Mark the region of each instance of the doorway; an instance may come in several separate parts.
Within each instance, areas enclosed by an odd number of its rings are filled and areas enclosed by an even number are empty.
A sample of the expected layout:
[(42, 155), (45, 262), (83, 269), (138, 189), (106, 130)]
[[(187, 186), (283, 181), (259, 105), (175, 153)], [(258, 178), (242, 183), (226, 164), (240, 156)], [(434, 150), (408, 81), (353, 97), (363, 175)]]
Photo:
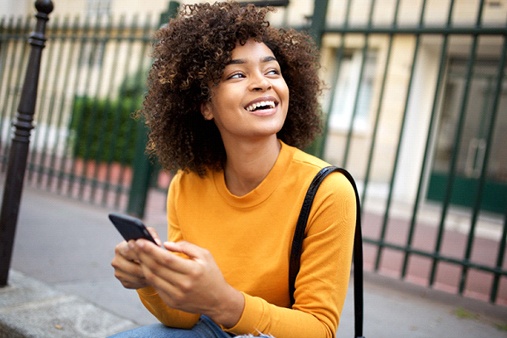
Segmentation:
[(456, 150), (457, 156), (450, 204), (470, 208), (474, 208), (479, 192), (479, 180), (484, 166), (486, 166), (485, 183), (482, 197), (481, 210), (504, 214), (507, 209), (507, 80), (504, 74), (493, 134), (493, 139), (490, 150), (489, 161), (485, 161), (487, 138), (490, 132), (490, 123), (493, 116), (493, 109), (498, 71), (498, 61), (480, 61), (475, 64), (470, 84), (469, 95), (466, 108), (463, 110), (464, 118), (461, 141), (456, 147), (455, 142), (466, 83), (466, 60), (455, 59), (450, 61), (444, 92), (435, 151), (427, 195), (428, 200), (440, 201), (444, 199), (448, 185), (450, 165)]

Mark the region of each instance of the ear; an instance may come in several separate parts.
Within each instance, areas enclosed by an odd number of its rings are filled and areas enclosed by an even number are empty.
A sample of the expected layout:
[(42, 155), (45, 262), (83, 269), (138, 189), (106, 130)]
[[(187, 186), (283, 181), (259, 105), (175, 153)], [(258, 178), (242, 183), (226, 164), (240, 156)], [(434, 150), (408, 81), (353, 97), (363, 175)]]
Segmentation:
[(201, 113), (203, 116), (205, 120), (212, 120), (213, 118), (213, 114), (209, 102), (203, 102), (200, 107), (201, 111)]

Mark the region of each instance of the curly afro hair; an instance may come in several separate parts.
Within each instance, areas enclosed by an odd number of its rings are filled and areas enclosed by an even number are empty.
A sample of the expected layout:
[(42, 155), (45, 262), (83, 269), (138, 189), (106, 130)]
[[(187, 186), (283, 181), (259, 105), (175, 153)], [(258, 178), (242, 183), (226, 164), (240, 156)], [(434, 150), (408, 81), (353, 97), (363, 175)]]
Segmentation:
[(154, 61), (148, 77), (148, 90), (140, 114), (144, 118), (149, 129), (148, 153), (156, 155), (164, 168), (170, 170), (184, 169), (204, 175), (207, 170), (222, 170), (226, 160), (225, 149), (219, 132), (213, 121), (204, 120), (199, 107), (210, 99), (210, 84), (218, 84), (225, 66), (231, 60), (231, 54), (237, 43), (244, 44), (250, 39), (266, 44), (273, 52), (279, 63), (290, 93), (289, 109), (286, 120), (277, 137), (287, 144), (300, 148), (308, 145), (321, 130), (321, 112), (318, 101), (321, 90), (321, 82), (318, 76), (318, 52), (311, 38), (306, 34), (293, 30), (274, 29), (265, 18), (272, 8), (260, 8), (252, 5), (242, 6), (234, 2), (221, 2), (212, 4), (206, 3), (182, 6), (177, 17), (155, 33), (156, 41), (153, 52)]

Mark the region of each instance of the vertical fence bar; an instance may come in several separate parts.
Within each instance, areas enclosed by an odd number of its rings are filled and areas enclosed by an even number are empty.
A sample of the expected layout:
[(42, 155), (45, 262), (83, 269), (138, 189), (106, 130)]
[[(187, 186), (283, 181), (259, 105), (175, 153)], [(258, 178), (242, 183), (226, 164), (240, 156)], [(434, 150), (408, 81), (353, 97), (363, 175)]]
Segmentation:
[[(114, 112), (111, 134), (110, 143), (106, 149), (103, 150), (107, 153), (104, 160), (107, 165), (105, 176), (101, 202), (103, 205), (107, 205), (107, 198), (109, 191), (112, 186), (110, 182), (112, 169), (111, 171), (113, 160), (113, 156), (116, 151), (116, 140), (122, 135), (119, 135), (120, 107), (119, 101), (122, 100), (121, 94), (116, 96), (117, 108)], [(130, 24), (130, 34), (124, 35), (126, 33), (125, 24), (125, 17), (124, 15), (120, 17), (119, 25), (117, 29), (116, 43), (114, 53), (115, 60), (121, 51), (121, 48), (124, 43), (128, 43), (131, 47), (134, 38), (133, 33), (137, 28), (137, 14)], [(112, 69), (109, 84), (108, 93), (106, 101), (106, 111), (112, 110), (111, 101), (116, 99), (112, 95), (114, 88), (113, 79), (115, 78), (119, 65), (116, 61)], [(128, 48), (125, 54), (128, 55), (132, 55), (130, 47)], [(123, 74), (127, 77), (128, 72), (124, 71)]]
[(53, 8), (52, 0), (42, 1), (35, 1), (37, 23), (35, 30), (31, 35), (29, 40), (31, 51), (17, 115), (13, 124), (15, 130), (10, 153), (0, 217), (0, 241), (1, 245), (0, 252), (0, 287), (7, 286), (8, 277), (17, 221), (18, 217), (29, 146), (30, 136), (35, 109), (42, 51), (45, 45), (45, 27)]
[[(409, 233), (407, 237), (406, 246), (407, 253), (411, 252), (415, 231), (418, 212), (422, 195), (424, 181), (432, 142), (433, 132), (436, 121), (439, 103), (440, 102), (442, 83), (444, 79), (444, 76), (448, 47), (449, 34), (444, 33), (440, 56), (439, 68), (437, 78), (437, 82), (434, 94), (428, 131), (422, 162), (419, 179), (415, 202), (412, 211), (412, 215), (410, 224)], [(447, 28), (450, 27), (451, 23), (454, 6), (454, 0), (451, 0), (449, 6), (447, 20)], [(406, 254), (402, 266), (401, 278), (405, 278), (408, 266), (408, 263), (410, 255)]]
[[(67, 42), (69, 50), (67, 61), (66, 72), (67, 75), (64, 80), (63, 98), (60, 104), (60, 111), (64, 112), (65, 103), (67, 100), (74, 101), (75, 94), (79, 84), (79, 65), (83, 52), (82, 44), (78, 35), (80, 31), (85, 32), (85, 28), (87, 24), (88, 20), (84, 23), (84, 27), (81, 28), (81, 23), (78, 16), (72, 20), (73, 24), (72, 27), (62, 31), (62, 38)], [(59, 172), (56, 189), (58, 192), (65, 193), (64, 181), (67, 181), (67, 192), (70, 196), (72, 177), (72, 170), (74, 163), (71, 154), (69, 159), (69, 153), (72, 149), (72, 142), (73, 132), (70, 128), (70, 122), (73, 118), (75, 113), (72, 109), (70, 113), (69, 121), (66, 121), (68, 135), (64, 147), (62, 157), (60, 161)], [(72, 85), (71, 84), (71, 74), (73, 74), (74, 78)], [(74, 72), (72, 72), (72, 67), (76, 68)], [(70, 92), (68, 89), (69, 87), (73, 89)], [(69, 99), (68, 95), (74, 95)]]
[[(375, 150), (376, 141), (383, 104), (388, 72), (391, 58), (394, 35), (391, 33), (389, 36), (386, 58), (383, 69), (384, 70), (379, 92), (379, 97), (373, 125), (372, 140), (369, 148), (367, 165), (364, 178), (363, 190), (361, 198), (363, 205), (363, 212), (366, 199), (368, 185), (370, 178), (373, 160), (373, 157)], [(394, 11), (394, 15), (395, 25), (397, 20), (398, 16), (400, 1), (398, 0)]]
[[(97, 188), (100, 182), (99, 174), (99, 170), (103, 162), (100, 153), (106, 150), (104, 138), (106, 131), (107, 118), (106, 117), (109, 113), (108, 111), (110, 106), (111, 96), (111, 91), (108, 91), (108, 93), (105, 97), (106, 100), (104, 108), (99, 110), (98, 113), (105, 114), (106, 116), (99, 116), (98, 125), (94, 126), (92, 130), (99, 129), (98, 142), (102, 150), (97, 150), (93, 159), (95, 163), (94, 170), (93, 170), (90, 195), (90, 201), (94, 201)], [(104, 31), (103, 43), (104, 47), (104, 55), (107, 55), (106, 51), (114, 41), (119, 46), (119, 40), (113, 36), (113, 21), (110, 16), (107, 23), (107, 27)], [(102, 85), (105, 82), (103, 77), (107, 74), (102, 63), (98, 82)], [(120, 23), (116, 30), (117, 37), (123, 27), (125, 18), (123, 15), (120, 19)], [(97, 85), (97, 92), (95, 96), (95, 102), (99, 102), (104, 97), (100, 94), (101, 88)], [(109, 77), (109, 84), (114, 81)], [(89, 134), (92, 136), (95, 134), (91, 133)], [(114, 69), (115, 62), (112, 70)], [(115, 74), (112, 71), (111, 74)], [(93, 140), (89, 141), (93, 143)]]
[[(85, 189), (88, 182), (91, 182), (91, 190), (94, 190), (96, 185), (96, 173), (95, 169), (99, 164), (97, 158), (96, 149), (92, 149), (92, 145), (94, 137), (94, 129), (98, 128), (97, 121), (100, 121), (100, 116), (101, 110), (99, 106), (99, 98), (104, 82), (104, 78), (103, 60), (100, 60), (99, 68), (95, 85), (95, 90), (91, 97), (92, 102), (93, 102), (90, 121), (86, 125), (86, 144), (83, 156), (82, 158), (83, 164), (80, 176), (80, 185), (78, 195), (80, 199), (85, 200)], [(110, 39), (109, 39), (112, 30), (111, 17), (108, 17), (104, 24), (100, 17), (96, 23), (94, 36), (91, 39), (93, 49), (99, 48), (98, 46), (102, 45), (104, 49), (104, 53)], [(89, 66), (94, 67), (95, 65), (90, 63), (97, 61), (90, 58)], [(90, 168), (90, 164), (94, 163), (94, 168)]]
[[(468, 236), (464, 259), (466, 263), (470, 260), (474, 241), (477, 222), (482, 203), (482, 198), (486, 181), (489, 161), (493, 140), (494, 131), (499, 108), (499, 104), (502, 91), (502, 85), (504, 77), (504, 71), (507, 55), (507, 38), (504, 36), (504, 44), (501, 57), (498, 66), (497, 75), (497, 79), (494, 91), (494, 101), (491, 110), (491, 116), (487, 134), (486, 146), (477, 191), (470, 228)], [(469, 269), (465, 263), (462, 267), (462, 272), (459, 287), (459, 292), (460, 294), (464, 293), (467, 276)]]
[[(437, 257), (440, 253), (442, 244), (445, 225), (445, 221), (451, 201), (459, 150), (461, 143), (464, 125), (466, 117), (466, 107), (467, 107), (472, 75), (475, 63), (478, 44), (478, 35), (474, 35), (472, 41), (467, 67), (466, 83), (465, 84), (464, 92), (459, 111), (460, 115), (456, 131), (453, 153), (449, 168), (449, 174), (445, 193), (445, 197), (442, 211), (434, 253)], [(432, 264), (429, 281), (430, 287), (434, 284), (438, 262), (438, 258), (434, 256)], [(478, 28), (481, 24), (484, 2), (481, 0), (476, 21), (476, 25)]]
[[(361, 85), (363, 80), (364, 70), (368, 55), (369, 45), (369, 32), (364, 35), (364, 43), (362, 51), (362, 57), (359, 74), (359, 80), (356, 87), (355, 96), (353, 106), (353, 110), (351, 116), (348, 130), (346, 140), (345, 150), (342, 163), (343, 167), (347, 167), (348, 160), (354, 128), (354, 124), (356, 117), (358, 109), (359, 104), (359, 100), (361, 93)], [(373, 13), (375, 5), (375, 0), (370, 3), (367, 26), (368, 32), (372, 26)]]
[[(316, 152), (319, 157), (323, 157), (325, 153), (326, 143), (326, 136), (328, 135), (329, 125), (331, 117), (333, 110), (336, 94), (336, 90), (341, 70), (344, 51), (345, 49), (345, 38), (346, 34), (342, 33), (340, 37), (340, 45), (337, 51), (337, 55), (335, 57), (333, 77), (332, 91), (329, 104), (328, 112), (325, 117), (323, 134), (320, 138), (315, 141), (318, 148)], [(348, 0), (346, 6), (344, 18), (343, 28), (344, 32), (348, 27), (349, 23), (351, 4), (351, 0)]]
[(490, 302), (495, 303), (497, 298), (501, 275), (500, 272), (503, 266), (504, 256), (506, 248), (507, 234), (507, 202), (505, 208), (504, 220), (502, 233), (499, 244), (496, 262), (496, 270), (493, 274), (493, 278), (490, 296)]
[[(385, 218), (389, 215), (389, 211), (390, 203), (392, 188), (392, 178), (391, 181), (391, 187), (389, 195), (386, 206), (386, 210), (384, 214), (384, 218), (379, 239), (379, 244), (377, 250), (375, 262), (375, 268), (376, 272), (379, 268), (384, 247), (384, 243), (387, 229), (387, 222)], [(399, 12), (400, 4), (400, 0), (397, 0), (396, 4), (395, 9), (394, 17), (392, 26), (397, 27), (398, 16)], [(393, 35), (390, 36), (389, 48), (391, 49), (392, 45)], [(393, 166), (393, 173), (395, 170), (396, 162)], [(383, 75), (387, 77), (387, 72)]]
[[(130, 59), (125, 63), (123, 71), (124, 74), (132, 74), (142, 76), (142, 72), (144, 56), (146, 52), (147, 46), (151, 40), (149, 37), (149, 33), (152, 28), (150, 24), (150, 15), (145, 18), (145, 24), (140, 33), (139, 30), (142, 28), (138, 24), (138, 16), (136, 16), (130, 32), (131, 40), (128, 47), (130, 53), (136, 41), (142, 45), (138, 60)], [(129, 145), (126, 141), (121, 147), (120, 153), (122, 154), (120, 162), (126, 164), (121, 166), (119, 173), (116, 179), (116, 188), (114, 192), (114, 204), (119, 209), (121, 197), (129, 190), (125, 187), (127, 179), (126, 175), (128, 170), (127, 165), (134, 165), (128, 162)], [(136, 132), (134, 128), (135, 124), (133, 119), (123, 134), (125, 138), (127, 134), (136, 139)], [(137, 107), (134, 106), (134, 101), (132, 100), (129, 106), (129, 111), (134, 111)], [(125, 95), (124, 88), (120, 89), (119, 97), (121, 98)], [(119, 105), (116, 111), (117, 116), (121, 113)], [(130, 69), (134, 66), (131, 65), (137, 61), (136, 65), (133, 70)], [(144, 82), (145, 76), (142, 81)]]
[[(83, 124), (83, 120), (88, 99), (88, 94), (86, 89), (91, 87), (91, 71), (83, 71), (84, 64), (88, 62), (83, 52), (87, 50), (85, 46), (92, 40), (91, 36), (97, 34), (91, 25), (91, 18), (87, 16), (82, 29), (77, 27), (75, 28), (82, 32), (82, 36), (76, 39), (79, 44), (79, 52), (76, 67), (75, 81), (72, 100), (72, 122), (76, 117), (77, 121), (73, 124), (77, 130), (72, 130), (75, 138), (80, 138), (84, 128)], [(73, 194), (74, 186), (79, 175), (76, 175), (77, 168), (76, 149), (76, 141), (71, 140), (70, 149), (72, 152), (70, 163), (68, 189), (67, 194), (71, 197)], [(75, 107), (75, 104), (77, 96), (75, 93), (79, 93), (83, 101), (82, 107)], [(80, 76), (84, 72), (84, 78), (82, 81)], [(85, 90), (78, 91), (81, 86)]]
[[(56, 100), (53, 99), (49, 108), (52, 114), (57, 114), (56, 124), (55, 125), (56, 133), (54, 143), (51, 152), (48, 171), (48, 175), (46, 187), (53, 189), (53, 179), (62, 174), (58, 171), (57, 160), (58, 156), (62, 162), (65, 156), (64, 152), (59, 155), (59, 144), (65, 140), (61, 140), (61, 134), (63, 130), (64, 112), (64, 104), (66, 96), (66, 91), (68, 87), (68, 83), (70, 76), (70, 65), (69, 58), (65, 59), (65, 55), (71, 55), (69, 40), (66, 35), (69, 31), (69, 17), (65, 17), (62, 26), (57, 28), (57, 37), (61, 47), (60, 48), (59, 58), (57, 74), (63, 74), (66, 76), (62, 76), (62, 86), (63, 90), (59, 94), (60, 99), (58, 105)], [(54, 91), (56, 92), (58, 87), (57, 86), (58, 81), (54, 80)], [(55, 109), (55, 105), (59, 107), (59, 109)]]
[(321, 45), (322, 37), (326, 23), (326, 19), (328, 4), (328, 0), (314, 0), (314, 9), (312, 17), (310, 30), (310, 34), (314, 39), (319, 49), (320, 49)]

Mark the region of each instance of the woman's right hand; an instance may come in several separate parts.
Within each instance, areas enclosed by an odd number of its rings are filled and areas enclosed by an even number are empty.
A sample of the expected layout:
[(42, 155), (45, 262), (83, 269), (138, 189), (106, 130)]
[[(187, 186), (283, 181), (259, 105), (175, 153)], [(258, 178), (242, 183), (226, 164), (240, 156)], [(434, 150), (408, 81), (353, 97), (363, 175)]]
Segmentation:
[[(148, 285), (142, 269), (139, 263), (139, 260), (135, 251), (131, 249), (134, 241), (132, 240), (130, 244), (125, 241), (119, 243), (115, 248), (115, 255), (111, 263), (114, 269), (114, 275), (126, 289), (137, 289), (149, 286)], [(161, 242), (158, 235), (154, 229), (150, 227), (148, 227), (149, 232), (158, 244), (160, 245)]]

